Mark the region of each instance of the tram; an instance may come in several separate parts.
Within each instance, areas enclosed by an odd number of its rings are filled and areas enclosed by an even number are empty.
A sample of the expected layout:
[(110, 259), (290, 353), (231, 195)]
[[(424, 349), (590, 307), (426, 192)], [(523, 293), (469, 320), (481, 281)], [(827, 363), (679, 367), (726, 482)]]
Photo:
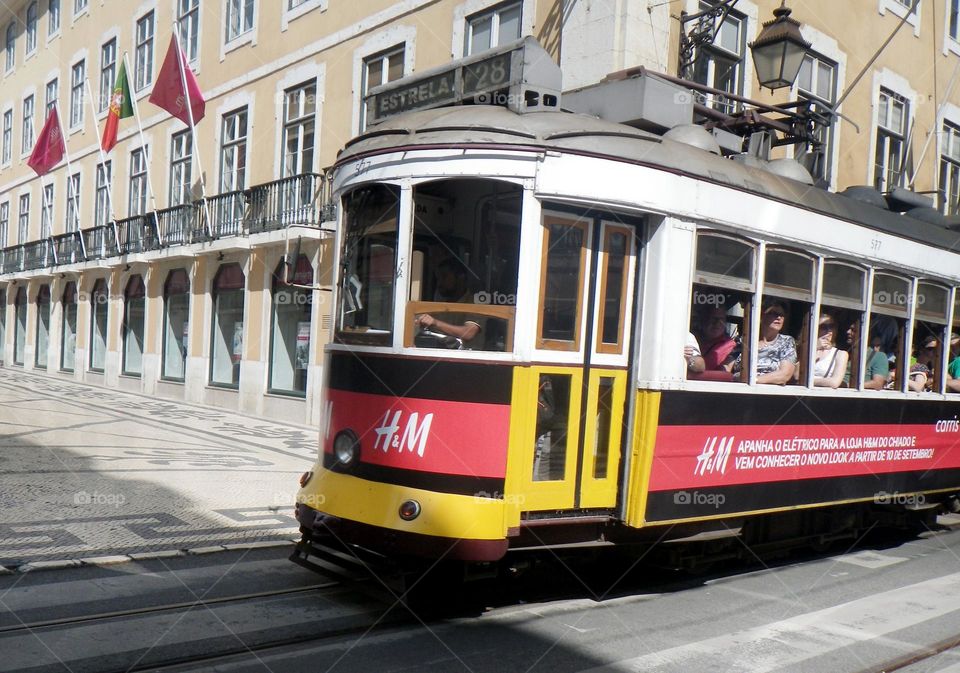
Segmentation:
[[(495, 562), (512, 550), (738, 537), (754, 543), (791, 539), (825, 541), (894, 513), (943, 511), (960, 493), (960, 393), (953, 392), (951, 338), (960, 319), (958, 234), (926, 210), (897, 213), (880, 194), (866, 188), (839, 195), (815, 187), (799, 173), (776, 171), (776, 163), (725, 158), (707, 132), (690, 126), (660, 135), (629, 125), (563, 109), (558, 68), (532, 38), (373, 90), (367, 100), (368, 130), (346, 144), (333, 169), (339, 209), (333, 333), (325, 352), (324, 410), (317, 463), (302, 479), (296, 507), (303, 538), (296, 553), (303, 561), (330, 539), (387, 557)], [(691, 376), (683, 347), (705, 310), (723, 306), (726, 333), (739, 344), (738, 367)], [(761, 382), (756, 350), (769, 301), (779, 306), (797, 353), (794, 375), (779, 385)], [(814, 369), (819, 323), (825, 314), (837, 321), (849, 366), (841, 386), (820, 386)], [(915, 390), (905, 367), (920, 345), (934, 344), (923, 388)], [(892, 374), (874, 391), (868, 373), (881, 347)]]

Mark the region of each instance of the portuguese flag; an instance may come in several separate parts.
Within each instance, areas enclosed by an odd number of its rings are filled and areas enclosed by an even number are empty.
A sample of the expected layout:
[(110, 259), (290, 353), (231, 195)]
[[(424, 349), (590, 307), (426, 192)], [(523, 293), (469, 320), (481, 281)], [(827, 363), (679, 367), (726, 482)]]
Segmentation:
[(121, 61), (118, 71), (116, 82), (111, 96), (107, 118), (101, 142), (101, 146), (104, 152), (108, 152), (117, 144), (117, 132), (120, 119), (129, 117), (134, 115), (128, 81), (125, 69), (125, 63)]

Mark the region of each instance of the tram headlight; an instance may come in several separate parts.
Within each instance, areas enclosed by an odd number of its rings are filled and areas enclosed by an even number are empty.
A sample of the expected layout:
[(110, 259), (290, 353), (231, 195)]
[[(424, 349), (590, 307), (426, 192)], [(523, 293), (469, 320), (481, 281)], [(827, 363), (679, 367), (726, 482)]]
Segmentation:
[(333, 452), (338, 462), (343, 466), (348, 466), (354, 463), (358, 459), (360, 447), (359, 439), (356, 434), (351, 430), (347, 429), (339, 432), (335, 437), (333, 443)]
[(411, 521), (417, 518), (422, 510), (419, 502), (413, 499), (404, 501), (401, 505), (398, 512), (401, 519), (407, 521)]

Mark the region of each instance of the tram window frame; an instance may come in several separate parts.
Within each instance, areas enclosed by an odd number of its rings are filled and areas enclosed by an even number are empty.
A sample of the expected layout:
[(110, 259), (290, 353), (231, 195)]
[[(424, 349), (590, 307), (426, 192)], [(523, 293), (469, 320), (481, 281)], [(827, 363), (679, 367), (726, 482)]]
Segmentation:
[(44, 370), (48, 368), (47, 362), (49, 353), (51, 316), (52, 304), (49, 284), (44, 284), (39, 287), (35, 301), (37, 312), (37, 318), (35, 328), (35, 351), (34, 364), (35, 368)]
[[(909, 363), (910, 352), (907, 341), (910, 331), (910, 306), (914, 289), (912, 279), (884, 269), (874, 269), (867, 336), (870, 343), (870, 348), (874, 347), (874, 341), (889, 341), (892, 336), (896, 338), (895, 350), (885, 352), (889, 360), (893, 358), (885, 389), (906, 392), (906, 377), (894, 375), (904, 362)], [(886, 289), (878, 289), (878, 278), (887, 278), (897, 281), (906, 287), (906, 291), (890, 286)], [(888, 328), (877, 327), (876, 322), (881, 318), (893, 320), (896, 327), (896, 334)], [(891, 301), (878, 301), (886, 294)], [(877, 330), (883, 330), (886, 334), (879, 334)], [(894, 345), (881, 343), (881, 347)]]
[[(807, 385), (811, 368), (810, 355), (812, 351), (811, 336), (813, 332), (811, 325), (813, 317), (817, 290), (818, 257), (788, 247), (776, 245), (766, 245), (764, 251), (764, 279), (760, 302), (762, 319), (762, 308), (769, 301), (777, 301), (784, 304), (788, 313), (780, 333), (793, 338), (797, 357), (797, 362), (793, 373), (786, 385)], [(795, 284), (791, 285), (780, 282), (771, 282), (771, 269), (782, 268), (771, 264), (771, 256), (782, 256), (784, 260), (803, 260), (809, 267), (805, 285)], [(795, 334), (791, 334), (790, 326), (799, 323), (799, 331)], [(753, 348), (759, 348), (758, 341)], [(796, 319), (799, 312), (799, 320)]]
[[(627, 307), (629, 302), (628, 289), (631, 256), (634, 252), (629, 248), (633, 238), (633, 230), (628, 226), (607, 222), (602, 225), (603, 238), (602, 249), (602, 261), (600, 267), (600, 284), (598, 296), (599, 309), (598, 311), (595, 348), (598, 353), (619, 355), (624, 352), (625, 344), (623, 338)], [(608, 292), (614, 287), (609, 283), (611, 267), (611, 244), (614, 236), (621, 236), (625, 239), (621, 260), (619, 288), (608, 296)], [(613, 301), (617, 304), (617, 317), (614, 332), (616, 336), (615, 341), (605, 341), (605, 332), (608, 325), (607, 304)]]
[[(341, 203), (344, 215), (342, 244), (339, 257), (338, 306), (334, 339), (336, 343), (373, 346), (391, 346), (395, 329), (394, 304), (399, 243), (401, 205), (401, 191), (399, 186), (388, 183), (370, 183), (359, 186), (342, 196)], [(376, 294), (382, 303), (381, 317), (387, 324), (375, 327), (368, 324), (345, 326), (346, 316), (367, 316), (370, 294), (374, 284), (369, 281), (372, 268), (383, 261), (374, 258), (374, 247), (392, 249), (393, 260), (389, 265), (391, 272), (389, 281), (376, 283)], [(381, 197), (391, 196), (392, 200), (377, 214), (376, 210), (367, 213), (367, 208), (375, 209), (380, 201), (374, 201), (378, 191)], [(364, 218), (372, 213), (376, 218), (364, 224)]]
[[(524, 191), (518, 183), (492, 178), (445, 178), (420, 182), (412, 190), (412, 227), (410, 231), (410, 257), (402, 342), (404, 347), (467, 350), (492, 353), (512, 352), (516, 319), (516, 300), (519, 278), (521, 228)], [(475, 323), (480, 329), (470, 340), (458, 339), (452, 328), (460, 328), (469, 323)], [(421, 327), (420, 320), (426, 314), (446, 325)]]
[[(820, 289), (820, 306), (817, 323), (828, 313), (836, 324), (836, 348), (848, 351), (847, 371), (839, 387), (860, 390), (862, 385), (863, 356), (865, 351), (865, 339), (860, 338), (864, 331), (864, 323), (867, 307), (867, 287), (870, 269), (839, 259), (824, 258)], [(832, 283), (830, 269), (850, 269), (859, 275), (859, 297), (830, 292)], [(849, 331), (855, 323), (857, 338), (855, 345), (849, 342)]]
[[(954, 287), (952, 291), (952, 313), (950, 321), (951, 328), (949, 332), (949, 349), (947, 349), (946, 367), (944, 369), (945, 375), (945, 394), (960, 394), (960, 288)], [(953, 362), (957, 362), (957, 367), (952, 366)], [(957, 375), (951, 374), (951, 368)]]
[[(729, 378), (721, 374), (710, 374), (688, 375), (688, 380), (748, 383), (753, 357), (752, 350), (743, 346), (751, 341), (753, 308), (757, 289), (758, 255), (760, 248), (759, 242), (712, 229), (702, 228), (697, 230), (693, 262), (693, 277), (691, 289), (691, 322), (698, 320), (703, 306), (720, 305), (719, 297), (723, 296), (728, 318), (726, 332), (736, 342), (731, 356), (740, 361), (739, 374), (730, 373)], [(701, 267), (701, 263), (708, 263), (713, 259), (706, 256), (707, 251), (706, 241), (719, 241), (741, 247), (742, 251), (735, 263), (739, 263), (747, 254), (745, 274), (731, 275)], [(740, 321), (737, 337), (731, 334), (730, 324), (736, 325), (737, 317)], [(697, 332), (696, 325), (691, 325), (690, 332)], [(729, 364), (733, 367), (735, 359)]]
[[(919, 356), (924, 351), (924, 344), (929, 342), (931, 338), (936, 339), (935, 353), (932, 360), (934, 364), (932, 381), (929, 376), (923, 390), (918, 392), (938, 394), (944, 392), (946, 360), (947, 350), (943, 347), (949, 341), (949, 332), (947, 328), (949, 313), (950, 289), (941, 283), (928, 279), (918, 279), (916, 287), (912, 343)], [(942, 300), (939, 312), (928, 309), (934, 304), (931, 300), (931, 293), (939, 294)]]
[[(189, 326), (191, 295), (191, 283), (189, 274), (185, 268), (176, 268), (169, 271), (164, 282), (163, 293), (163, 313), (161, 347), (161, 380), (173, 382), (185, 382), (186, 364), (189, 351)], [(178, 330), (172, 329), (171, 316), (174, 310), (179, 310), (179, 304), (185, 296), (185, 309), (186, 319), (180, 322)], [(176, 376), (170, 365), (174, 361), (174, 346), (179, 354), (179, 362), (182, 375)], [(176, 305), (172, 303), (175, 299)]]
[[(536, 341), (536, 348), (546, 350), (579, 352), (581, 347), (584, 300), (584, 281), (587, 271), (587, 250), (590, 244), (590, 221), (576, 216), (556, 213), (544, 212), (541, 219), (541, 225), (543, 229), (543, 241), (541, 254)], [(551, 275), (551, 251), (561, 249), (555, 247), (552, 242), (551, 226), (567, 227), (572, 230), (579, 230), (581, 235), (575, 297), (548, 297)], [(574, 302), (570, 339), (543, 336), (547, 321), (549, 302), (569, 302), (572, 298)]]

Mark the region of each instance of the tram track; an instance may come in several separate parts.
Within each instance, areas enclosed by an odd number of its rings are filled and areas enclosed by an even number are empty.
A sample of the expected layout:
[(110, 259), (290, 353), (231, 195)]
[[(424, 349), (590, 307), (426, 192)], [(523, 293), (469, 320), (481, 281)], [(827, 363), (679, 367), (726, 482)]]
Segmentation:
[(921, 663), (960, 646), (960, 634), (947, 638), (909, 653), (883, 663), (882, 665), (861, 670), (857, 673), (893, 673)]

